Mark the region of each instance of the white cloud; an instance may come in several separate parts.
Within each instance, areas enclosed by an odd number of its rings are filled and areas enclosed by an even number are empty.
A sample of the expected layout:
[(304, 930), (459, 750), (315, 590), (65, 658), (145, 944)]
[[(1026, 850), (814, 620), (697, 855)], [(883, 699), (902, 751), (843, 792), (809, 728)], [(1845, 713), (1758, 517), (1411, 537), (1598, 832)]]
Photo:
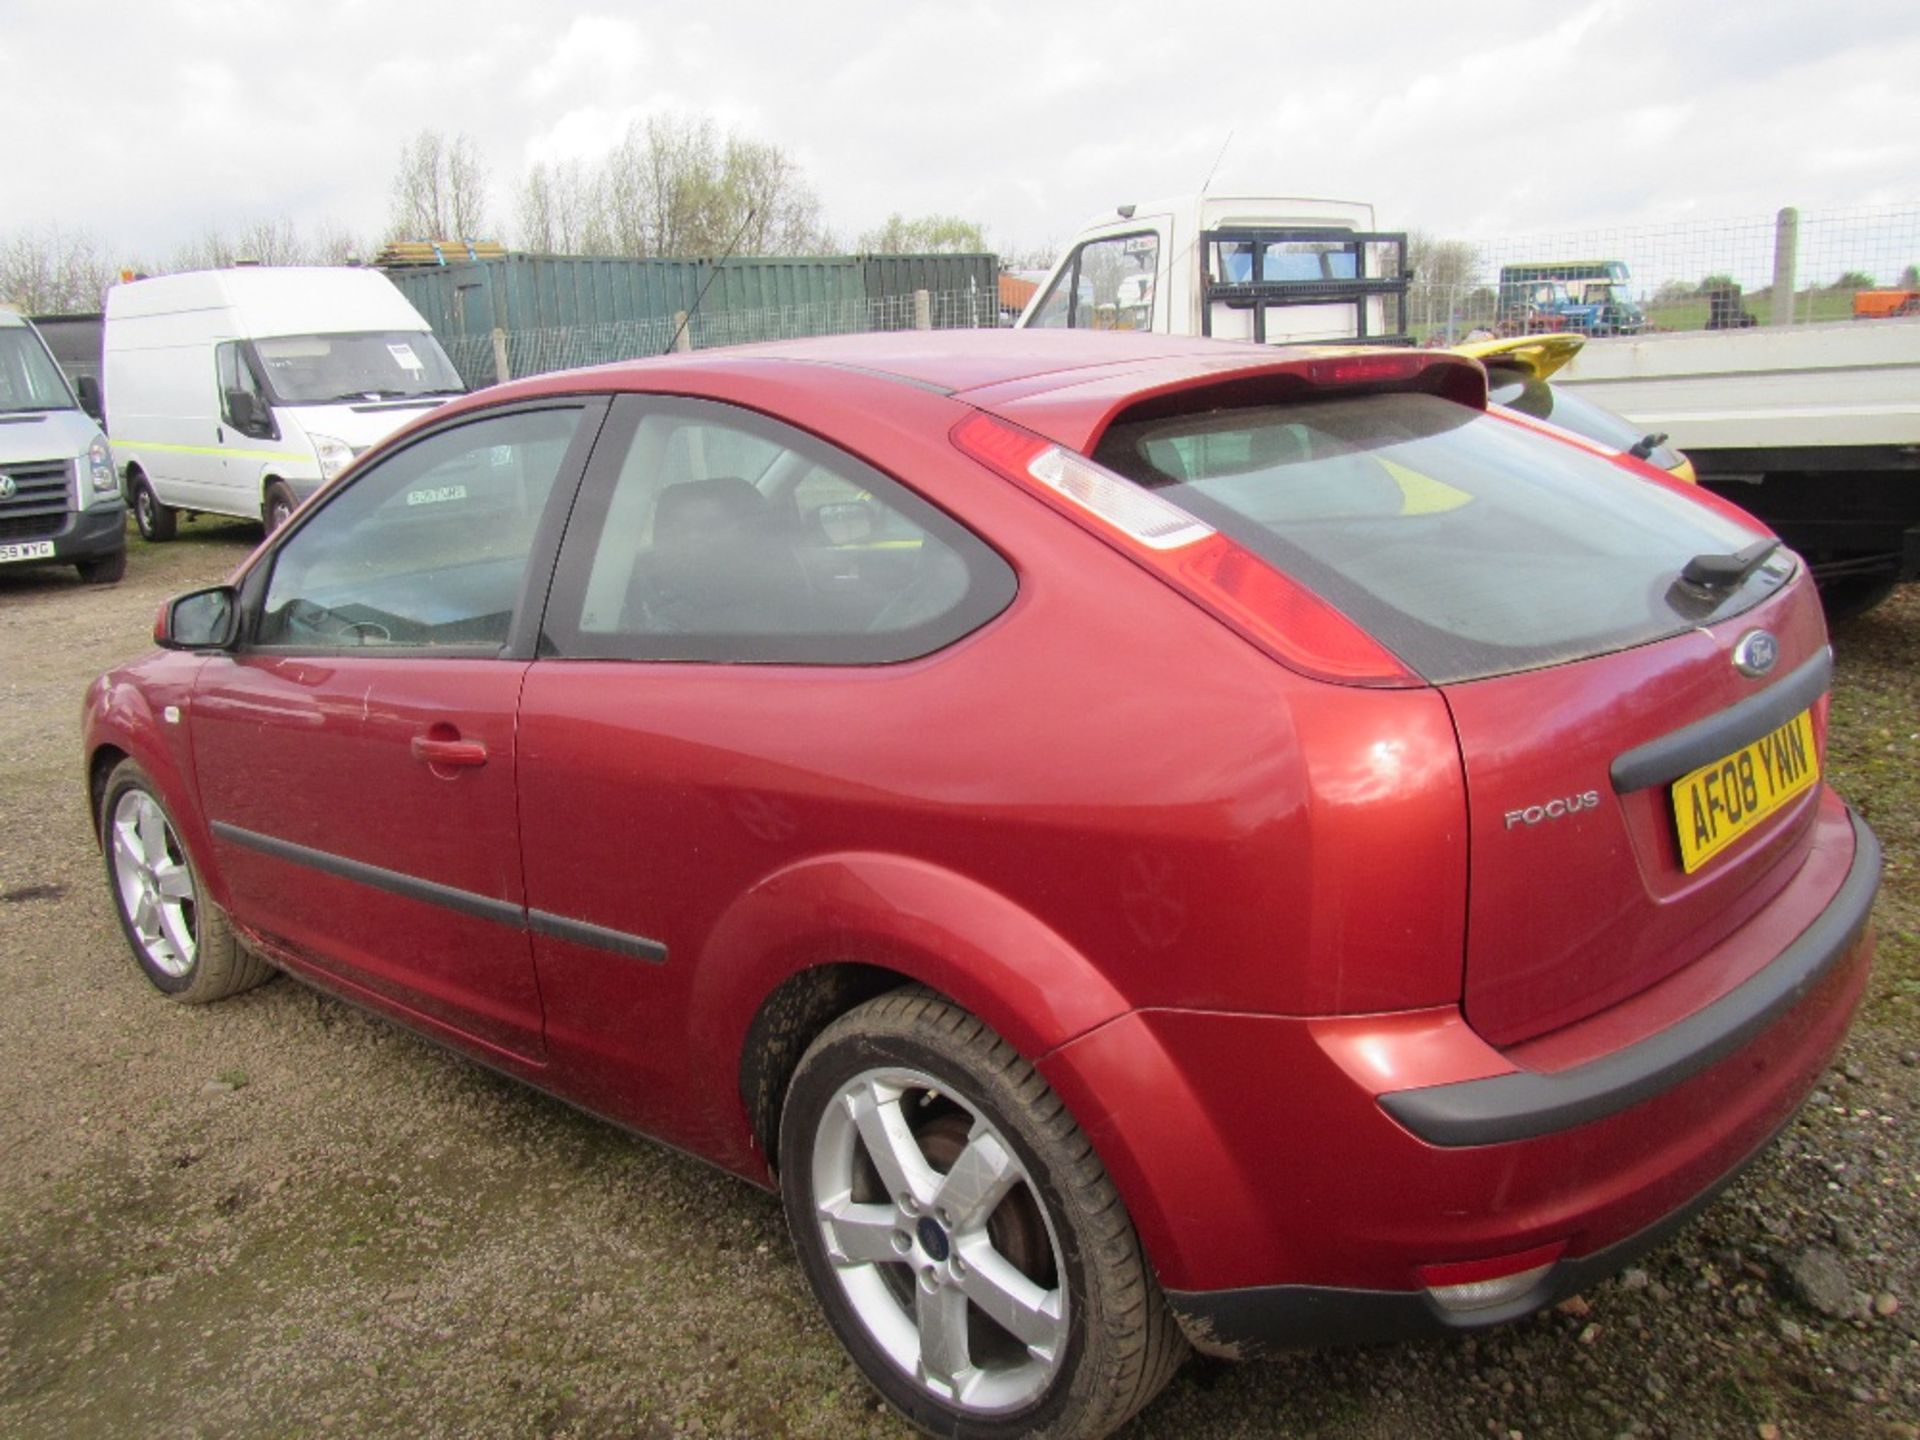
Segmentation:
[(401, 142), (423, 127), (473, 135), (493, 169), (496, 220), (508, 218), (516, 178), (532, 160), (594, 157), (612, 146), (635, 118), (676, 109), (782, 144), (803, 163), (835, 231), (850, 238), (895, 211), (967, 214), (1009, 247), (1062, 237), (1113, 203), (1196, 188), (1233, 133), (1215, 187), (1371, 199), (1383, 224), (1462, 234), (1548, 231), (1920, 199), (1920, 10), (1892, 0), (1829, 0), (1814, 24), (1795, 0), (1707, 8), (1631, 0), (1467, 10), (1414, 0), (1373, 0), (1363, 7), (1179, 8), (1128, 0), (1036, 6), (1001, 0), (820, 0), (805, 6), (555, 3), (339, 0), (298, 6), (159, 0), (94, 7), (0, 0), (11, 113), (51, 117), (29, 145), (10, 145), (0, 225), (89, 227), (114, 250), (155, 256), (205, 229), (276, 215), (378, 231)]

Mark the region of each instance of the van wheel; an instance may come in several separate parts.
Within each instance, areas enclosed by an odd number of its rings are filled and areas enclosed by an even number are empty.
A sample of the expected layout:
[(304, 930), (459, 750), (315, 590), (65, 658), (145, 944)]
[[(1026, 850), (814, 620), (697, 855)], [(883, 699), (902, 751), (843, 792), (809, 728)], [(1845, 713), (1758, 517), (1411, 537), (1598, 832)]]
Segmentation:
[(124, 577), (127, 565), (127, 551), (123, 548), (112, 555), (76, 562), (76, 568), (82, 582), (92, 585), (108, 585), (116, 583)]
[(150, 542), (164, 542), (174, 538), (177, 527), (177, 511), (159, 502), (144, 475), (136, 472), (132, 478), (133, 488), (133, 508), (137, 527), (142, 538)]
[(274, 480), (265, 489), (262, 517), (265, 534), (271, 536), (284, 526), (297, 507), (297, 503), (289, 486), (284, 481)]

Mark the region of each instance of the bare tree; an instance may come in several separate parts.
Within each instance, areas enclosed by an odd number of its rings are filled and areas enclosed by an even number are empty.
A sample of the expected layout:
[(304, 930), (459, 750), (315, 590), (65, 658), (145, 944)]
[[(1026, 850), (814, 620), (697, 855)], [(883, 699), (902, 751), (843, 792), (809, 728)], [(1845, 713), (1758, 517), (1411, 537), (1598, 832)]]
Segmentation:
[(472, 239), (485, 231), (485, 193), (489, 174), (473, 139), (461, 134), (449, 141), (436, 130), (426, 129), (402, 144), (399, 167), (394, 178), (389, 230), (392, 238), (435, 239)]
[(19, 232), (0, 240), (0, 300), (30, 314), (85, 313), (99, 310), (115, 269), (102, 258), (94, 238), (84, 231), (66, 231), (54, 226)]
[(519, 200), (522, 243), (539, 248), (625, 256), (716, 256), (736, 241), (741, 254), (821, 254), (831, 242), (821, 222), (818, 198), (791, 156), (776, 144), (721, 133), (708, 118), (662, 115), (634, 122), (597, 169), (536, 165), (524, 181)]
[(879, 254), (976, 253), (990, 250), (984, 225), (954, 215), (932, 214), (909, 220), (895, 212), (880, 229), (863, 234), (857, 243), (859, 251)]
[(1405, 263), (1410, 276), (1409, 319), (1416, 318), (1427, 327), (1444, 324), (1451, 334), (1457, 318), (1465, 324), (1465, 313), (1483, 259), (1478, 248), (1468, 241), (1442, 239), (1414, 229), (1408, 233)]
[(541, 253), (563, 254), (584, 253), (595, 207), (592, 182), (578, 161), (554, 162), (536, 162), (525, 176), (517, 202), (518, 242), (523, 249)]

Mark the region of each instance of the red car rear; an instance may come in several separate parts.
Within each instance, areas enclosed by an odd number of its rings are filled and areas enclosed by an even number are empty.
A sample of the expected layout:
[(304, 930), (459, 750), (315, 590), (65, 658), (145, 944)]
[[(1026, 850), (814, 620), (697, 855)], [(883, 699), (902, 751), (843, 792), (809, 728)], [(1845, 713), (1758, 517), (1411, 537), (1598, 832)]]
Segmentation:
[(801, 1260), (837, 1333), (880, 1390), (917, 1424), (948, 1434), (1103, 1434), (1150, 1400), (1191, 1343), (1220, 1354), (1485, 1324), (1523, 1314), (1622, 1265), (1706, 1200), (1787, 1121), (1840, 1041), (1866, 978), (1878, 847), (1821, 778), (1830, 656), (1811, 579), (1754, 521), (1689, 488), (1486, 413), (1484, 372), (1447, 354), (1334, 355), (1159, 339), (1038, 333), (830, 339), (545, 376), (457, 401), (364, 459), (219, 588), (175, 601), (158, 626), (163, 652), (102, 677), (87, 700), (87, 765), (114, 894), (137, 959), (163, 991), (210, 1000), (284, 969), (784, 1194)]

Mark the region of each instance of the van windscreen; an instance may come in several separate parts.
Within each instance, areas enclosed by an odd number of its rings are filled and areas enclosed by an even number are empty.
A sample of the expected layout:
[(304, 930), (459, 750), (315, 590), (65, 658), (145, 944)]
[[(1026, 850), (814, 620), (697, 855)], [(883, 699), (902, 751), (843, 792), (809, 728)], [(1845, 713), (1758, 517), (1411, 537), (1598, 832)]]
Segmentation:
[(275, 403), (290, 405), (340, 403), (462, 393), (466, 387), (436, 339), (428, 332), (393, 331), (266, 337), (252, 342), (268, 389)]

